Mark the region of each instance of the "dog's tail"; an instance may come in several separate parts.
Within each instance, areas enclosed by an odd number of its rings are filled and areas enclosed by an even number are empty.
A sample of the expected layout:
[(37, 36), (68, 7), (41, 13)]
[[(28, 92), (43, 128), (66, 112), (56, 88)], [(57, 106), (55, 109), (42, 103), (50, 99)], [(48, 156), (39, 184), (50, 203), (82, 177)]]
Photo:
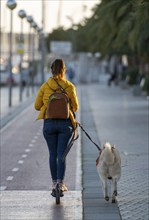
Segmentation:
[(104, 146), (104, 147), (101, 154), (102, 159), (107, 163), (105, 164), (109, 164), (109, 165), (114, 163), (114, 155), (111, 149), (112, 149), (112, 146), (108, 143), (107, 142)]

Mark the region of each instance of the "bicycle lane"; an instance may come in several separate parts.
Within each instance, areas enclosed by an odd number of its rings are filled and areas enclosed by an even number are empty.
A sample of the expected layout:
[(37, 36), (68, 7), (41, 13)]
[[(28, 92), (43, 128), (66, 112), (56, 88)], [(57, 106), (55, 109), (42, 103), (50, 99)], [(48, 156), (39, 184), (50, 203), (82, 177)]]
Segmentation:
[(82, 201), (80, 169), (81, 165), (80, 158), (80, 139), (75, 143), (67, 157), (67, 163), (66, 176), (65, 180), (69, 190), (61, 200), (61, 205), (55, 205), (55, 199), (50, 195), (51, 193), (50, 189), (52, 184), (51, 182), (48, 164), (48, 150), (44, 139), (42, 135), (42, 121), (35, 121), (37, 113), (33, 108), (33, 104), (31, 104), (12, 121), (1, 130), (1, 187), (0, 185), (1, 193), (1, 220), (15, 219), (34, 220), (40, 219), (44, 220), (49, 219), (53, 220), (56, 219), (72, 219), (77, 220), (82, 219)]

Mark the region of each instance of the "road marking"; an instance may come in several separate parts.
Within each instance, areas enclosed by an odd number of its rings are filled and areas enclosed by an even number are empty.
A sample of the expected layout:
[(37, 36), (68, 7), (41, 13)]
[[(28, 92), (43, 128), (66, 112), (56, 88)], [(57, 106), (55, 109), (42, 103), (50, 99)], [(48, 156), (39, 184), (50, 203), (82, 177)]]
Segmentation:
[(25, 152), (30, 152), (32, 150), (28, 149), (25, 149)]
[(38, 136), (34, 136), (34, 139), (38, 139)]
[(35, 146), (32, 144), (27, 145), (30, 147), (31, 147)]
[(24, 154), (23, 153), (22, 158), (26, 158), (27, 156), (28, 155)]
[(37, 141), (33, 139), (31, 142), (34, 143)]
[(4, 191), (7, 187), (8, 186), (0, 186), (0, 191)]
[(38, 132), (37, 131), (37, 135), (40, 135), (42, 133)]
[(9, 176), (5, 179), (8, 181), (14, 180), (13, 179), (14, 177), (13, 176)]
[(126, 156), (128, 156), (128, 152), (125, 151), (124, 154)]
[(18, 168), (13, 168), (12, 171), (14, 172), (16, 172), (20, 169)]
[(23, 164), (25, 162), (23, 160), (19, 160), (18, 163), (19, 164)]

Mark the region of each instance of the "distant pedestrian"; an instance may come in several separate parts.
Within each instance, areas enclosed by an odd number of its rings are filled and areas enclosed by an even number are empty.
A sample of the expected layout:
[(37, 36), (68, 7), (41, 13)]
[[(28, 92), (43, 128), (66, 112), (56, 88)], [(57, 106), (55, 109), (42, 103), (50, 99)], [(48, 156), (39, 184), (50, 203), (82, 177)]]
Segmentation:
[(114, 73), (111, 73), (110, 78), (108, 80), (108, 86), (111, 86), (111, 82), (114, 81), (112, 82), (116, 82), (118, 76), (117, 75), (117, 70), (115, 69)]
[[(49, 163), (51, 174), (53, 184), (52, 187), (52, 196), (56, 196), (54, 194), (57, 183), (59, 184), (62, 191), (67, 191), (67, 187), (64, 183), (65, 172), (66, 166), (66, 160), (62, 161), (62, 157), (65, 150), (72, 136), (73, 132), (76, 127), (76, 124), (73, 111), (75, 113), (78, 109), (78, 99), (76, 93), (75, 86), (69, 81), (65, 79), (65, 75), (66, 69), (63, 59), (56, 59), (52, 64), (51, 68), (52, 72), (52, 76), (46, 81), (48, 82), (43, 83), (38, 92), (34, 105), (36, 110), (40, 111), (37, 119), (44, 119), (43, 130), (43, 134), (48, 146), (49, 154)], [(67, 94), (69, 98), (69, 104), (70, 108), (69, 113), (69, 119), (53, 119), (49, 118), (46, 112), (48, 103), (49, 96), (51, 96), (59, 87), (63, 88)]]
[(23, 91), (26, 85), (26, 82), (24, 78), (22, 81), (22, 87)]
[(110, 78), (108, 80), (108, 86), (111, 86), (111, 83), (114, 82), (116, 86), (117, 84), (118, 86), (118, 83), (121, 78), (122, 73), (123, 69), (123, 67), (121, 57), (113, 56), (110, 61), (110, 65), (108, 66), (110, 66), (109, 70), (110, 74)]
[(71, 82), (74, 84), (75, 82), (75, 72), (73, 68), (72, 67), (68, 67), (66, 73), (68, 77), (68, 78), (70, 81)]

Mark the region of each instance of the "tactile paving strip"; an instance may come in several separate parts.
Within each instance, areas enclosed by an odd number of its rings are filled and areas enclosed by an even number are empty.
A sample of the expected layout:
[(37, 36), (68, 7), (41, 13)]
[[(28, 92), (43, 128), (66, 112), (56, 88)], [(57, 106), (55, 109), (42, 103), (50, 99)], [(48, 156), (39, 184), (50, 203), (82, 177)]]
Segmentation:
[(118, 184), (118, 204), (121, 215), (123, 220), (129, 220), (127, 219), (136, 220), (148, 220), (149, 218), (149, 185), (148, 180), (149, 182), (148, 165), (148, 155), (146, 154), (130, 154), (126, 155), (122, 155), (122, 173), (121, 178)]

